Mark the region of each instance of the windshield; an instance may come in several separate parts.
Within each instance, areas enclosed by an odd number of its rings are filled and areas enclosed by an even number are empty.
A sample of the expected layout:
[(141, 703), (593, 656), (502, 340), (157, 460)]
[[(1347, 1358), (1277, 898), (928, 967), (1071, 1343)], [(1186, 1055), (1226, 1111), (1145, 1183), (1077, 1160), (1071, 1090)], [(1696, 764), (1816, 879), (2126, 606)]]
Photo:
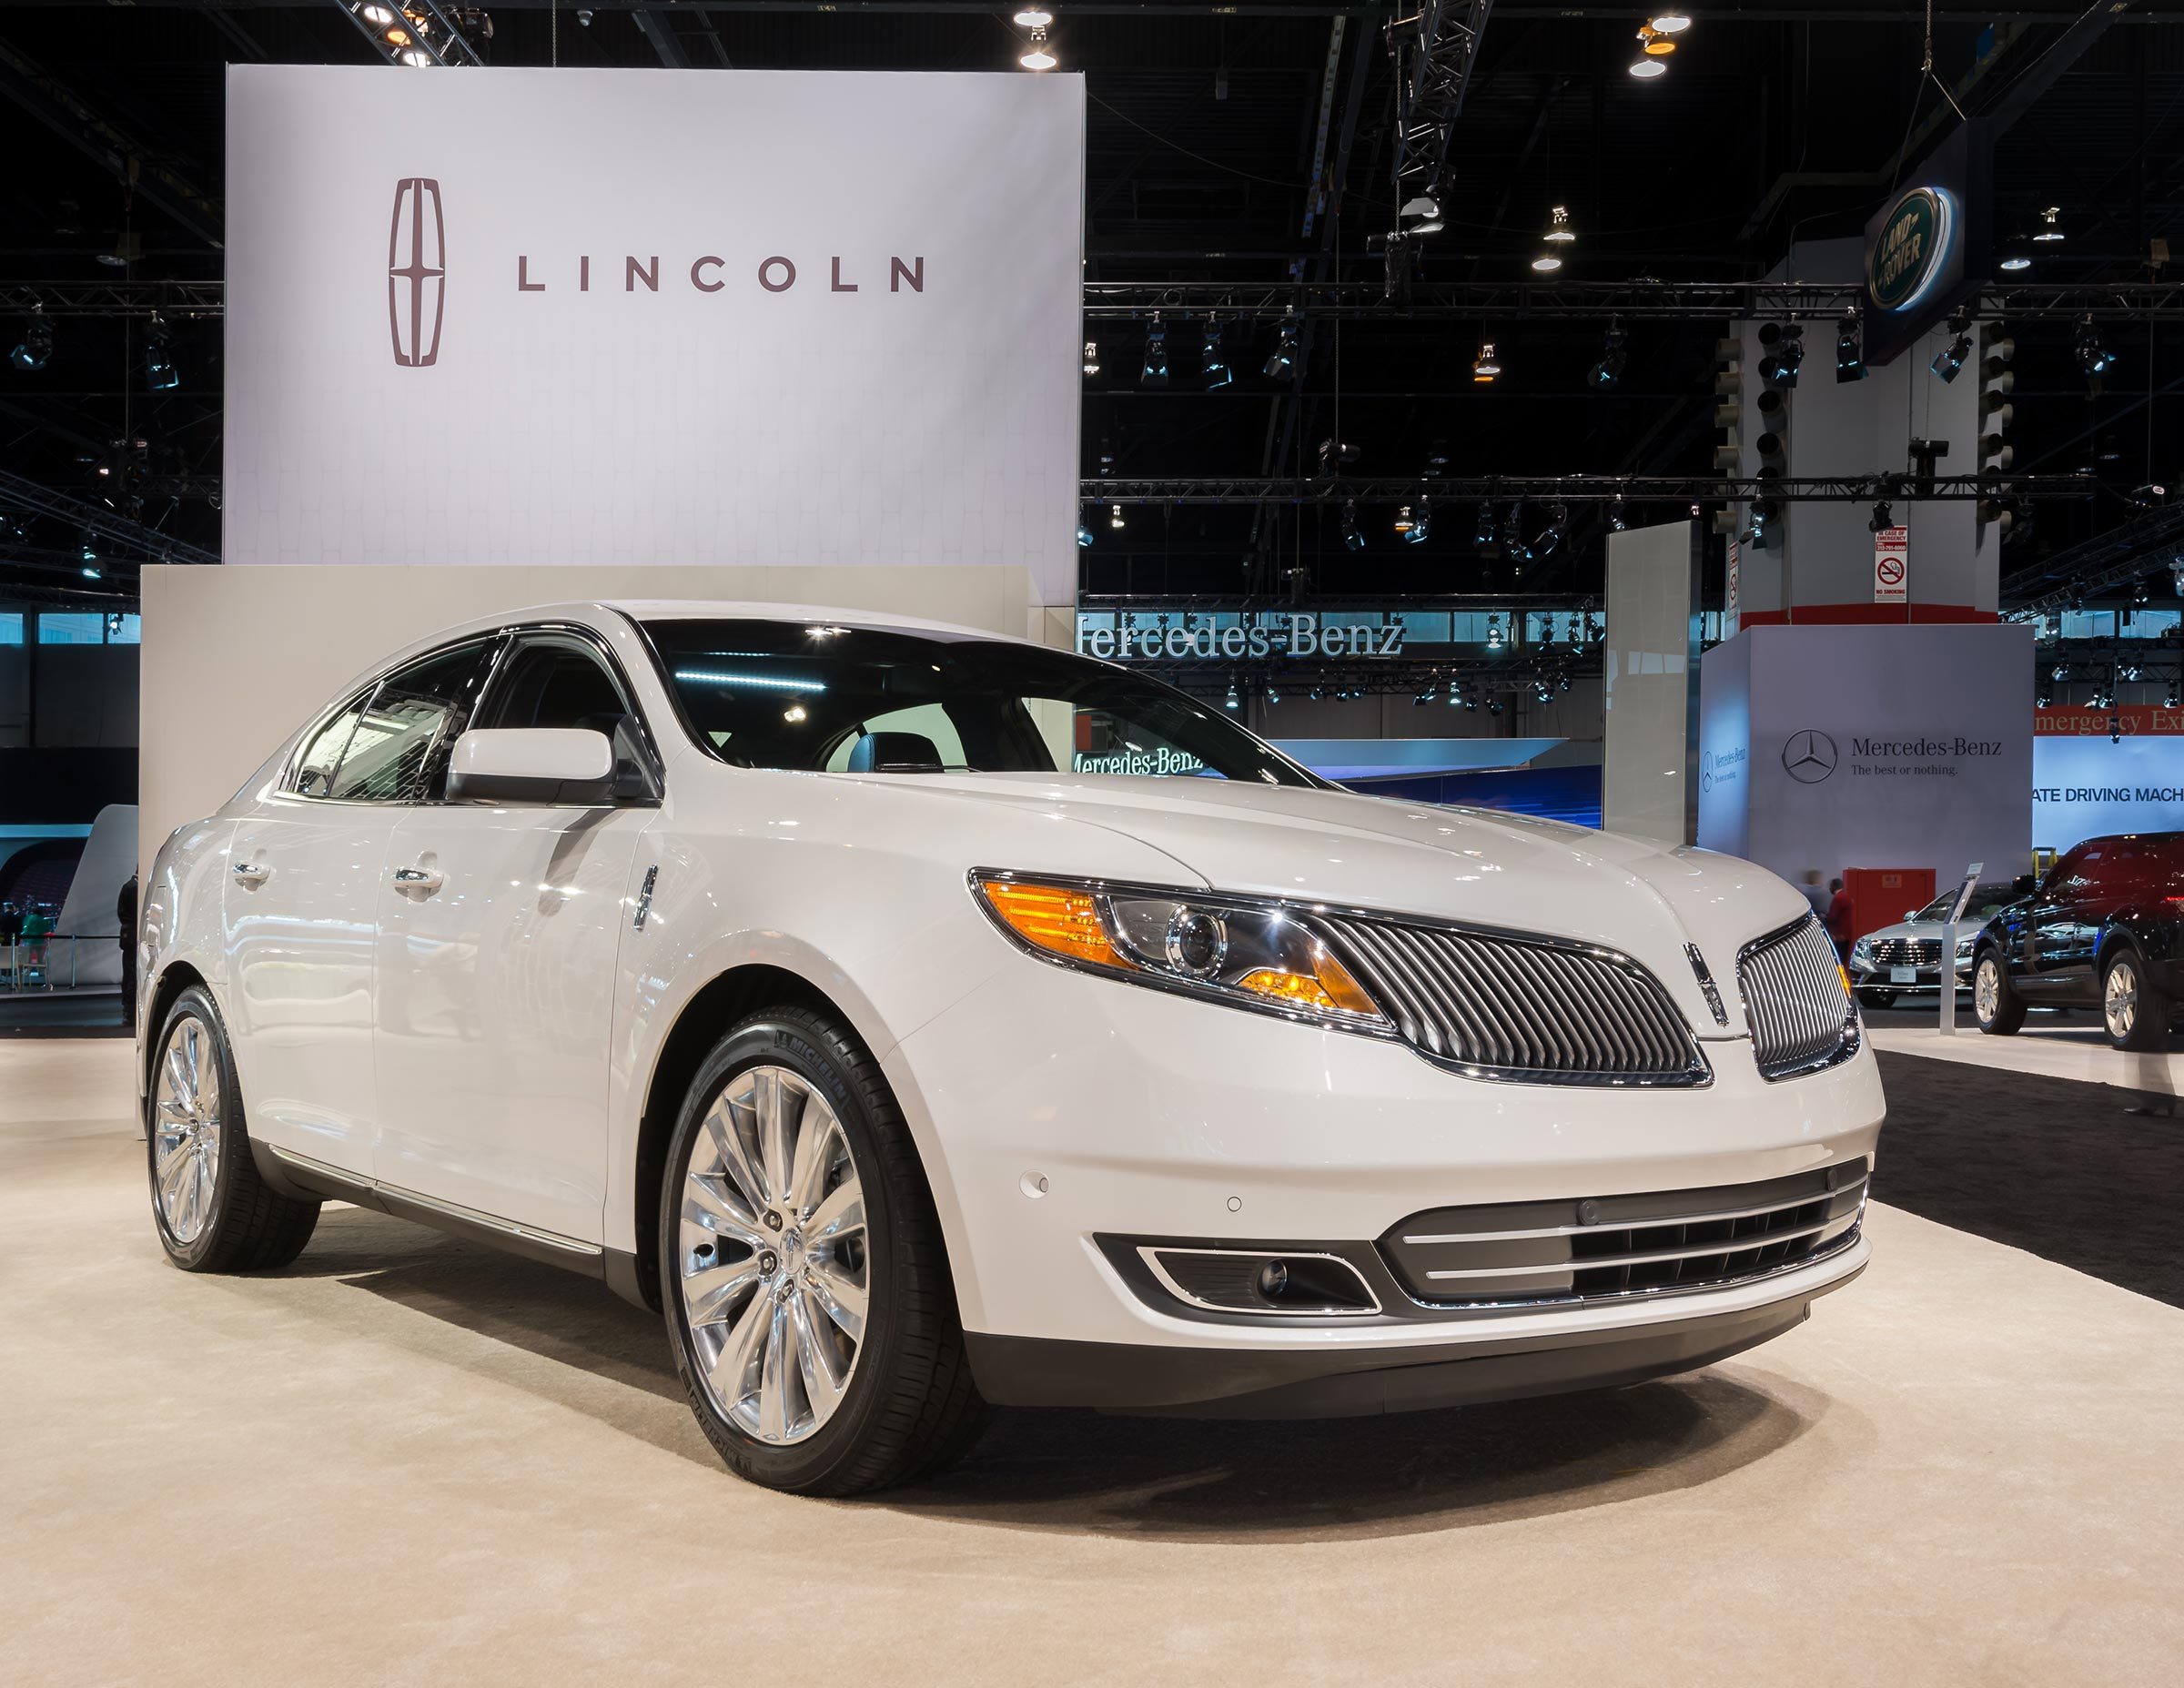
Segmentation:
[[(2016, 887), (2008, 881), (1976, 884), (1964, 917), (1966, 921), (1985, 921), (2017, 898)], [(1953, 887), (1913, 915), (1914, 922), (1946, 923), (1953, 907), (1956, 893)]]
[(645, 623), (690, 731), (720, 758), (735, 765), (770, 769), (912, 774), (953, 772), (1170, 775), (1303, 786), (1320, 783), (1215, 710), (1166, 685), (1068, 653), (965, 635), (755, 621), (662, 620)]

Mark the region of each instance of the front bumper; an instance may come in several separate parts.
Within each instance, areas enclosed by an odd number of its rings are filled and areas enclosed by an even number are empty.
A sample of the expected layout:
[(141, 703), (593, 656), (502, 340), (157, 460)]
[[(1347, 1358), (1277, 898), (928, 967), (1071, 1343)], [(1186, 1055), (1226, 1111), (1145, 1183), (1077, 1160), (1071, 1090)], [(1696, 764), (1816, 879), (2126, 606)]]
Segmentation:
[[(1143, 1415), (1249, 1419), (1311, 1419), (1371, 1416), (1624, 1386), (1711, 1365), (1793, 1329), (1809, 1316), (1809, 1296), (1739, 1312), (1718, 1312), (1663, 1320), (1635, 1331), (1592, 1329), (1521, 1338), (1449, 1342), (1400, 1352), (1158, 1348), (966, 1333), (971, 1362), (984, 1397), (997, 1405), (1082, 1407)], [(1813, 1293), (1841, 1287), (1862, 1268), (1854, 1268)]]
[(1857, 1273), (1869, 1255), (1863, 1238), (1808, 1265), (1742, 1284), (1583, 1305), (1454, 1311), (1428, 1308), (1324, 1321), (1190, 1318), (1148, 1304), (1101, 1251), (1101, 1236), (1165, 1237), (1237, 1245), (1288, 1238), (1371, 1246), (1396, 1222), (1427, 1208), (1556, 1201), (1759, 1183), (1872, 1157), (1885, 1107), (1871, 1053), (1779, 1085), (1763, 1081), (1744, 1038), (1706, 1040), (1711, 1082), (1693, 1088), (1594, 1088), (1477, 1081), (1435, 1067), (1401, 1045), (1269, 1018), (1025, 961), (911, 1033), (882, 1063), (917, 1137), (939, 1209), (976, 1374), (990, 1399), (1164, 1411), (1212, 1401), (1270, 1410), (1382, 1410), (1416, 1395), (1419, 1404), (1590, 1387), (1705, 1363), (1795, 1324), (1813, 1299)]
[[(1894, 977), (1894, 969), (1887, 967), (1861, 968), (1854, 965), (1847, 968), (1855, 989), (1890, 993), (1898, 996), (1916, 994), (1938, 994), (1942, 970), (1937, 966), (1922, 966), (1915, 968), (1915, 983), (1897, 983)], [(1959, 965), (1956, 974), (1956, 989), (1971, 989), (1971, 958), (1967, 955)]]

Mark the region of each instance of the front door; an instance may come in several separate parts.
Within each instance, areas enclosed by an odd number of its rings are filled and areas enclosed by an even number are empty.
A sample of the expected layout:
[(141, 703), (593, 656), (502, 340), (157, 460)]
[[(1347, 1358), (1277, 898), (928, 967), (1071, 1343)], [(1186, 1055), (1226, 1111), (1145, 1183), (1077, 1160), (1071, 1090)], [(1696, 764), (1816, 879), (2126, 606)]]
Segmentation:
[[(376, 1173), (385, 1185), (592, 1245), (602, 1238), (609, 1064), (619, 943), (631, 917), (640, 839), (652, 820), (654, 772), (646, 763), (630, 804), (606, 807), (428, 803), (403, 813), (389, 852), (381, 934), (376, 1061), (385, 1120)], [(642, 746), (632, 702), (609, 659), (579, 632), (518, 634), (473, 723), (480, 727), (586, 727), (609, 733), (622, 753)]]

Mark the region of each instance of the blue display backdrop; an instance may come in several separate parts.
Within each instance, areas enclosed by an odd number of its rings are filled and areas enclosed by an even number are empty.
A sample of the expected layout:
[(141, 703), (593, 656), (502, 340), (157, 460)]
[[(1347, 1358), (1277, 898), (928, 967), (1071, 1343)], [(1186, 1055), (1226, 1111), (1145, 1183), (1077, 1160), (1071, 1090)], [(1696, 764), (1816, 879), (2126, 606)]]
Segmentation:
[(2184, 735), (2127, 733), (2116, 743), (2105, 736), (2039, 735), (2033, 741), (2033, 837), (2036, 846), (2064, 850), (2084, 838), (2115, 833), (2184, 830)]

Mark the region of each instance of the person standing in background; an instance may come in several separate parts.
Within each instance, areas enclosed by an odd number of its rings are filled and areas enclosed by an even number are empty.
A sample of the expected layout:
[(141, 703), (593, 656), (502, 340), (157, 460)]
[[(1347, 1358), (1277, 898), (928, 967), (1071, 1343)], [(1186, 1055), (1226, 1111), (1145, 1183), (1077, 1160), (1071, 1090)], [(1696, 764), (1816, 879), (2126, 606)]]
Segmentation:
[(12, 985), (18, 966), (16, 949), (21, 938), (23, 921), (22, 912), (12, 900), (0, 901), (0, 978)]
[(133, 874), (121, 888), (116, 901), (117, 938), (121, 955), (121, 1009), (124, 1025), (133, 1026), (136, 1007), (138, 877)]
[(1825, 922), (1828, 915), (1830, 898), (1829, 894), (1824, 885), (1820, 870), (1808, 868), (1804, 874), (1800, 889), (1812, 907), (1815, 915)]
[(1825, 925), (1837, 953), (1839, 960), (1846, 964), (1852, 939), (1851, 926), (1852, 921), (1851, 901), (1841, 878), (1837, 876), (1829, 882), (1830, 897), (1825, 916)]

